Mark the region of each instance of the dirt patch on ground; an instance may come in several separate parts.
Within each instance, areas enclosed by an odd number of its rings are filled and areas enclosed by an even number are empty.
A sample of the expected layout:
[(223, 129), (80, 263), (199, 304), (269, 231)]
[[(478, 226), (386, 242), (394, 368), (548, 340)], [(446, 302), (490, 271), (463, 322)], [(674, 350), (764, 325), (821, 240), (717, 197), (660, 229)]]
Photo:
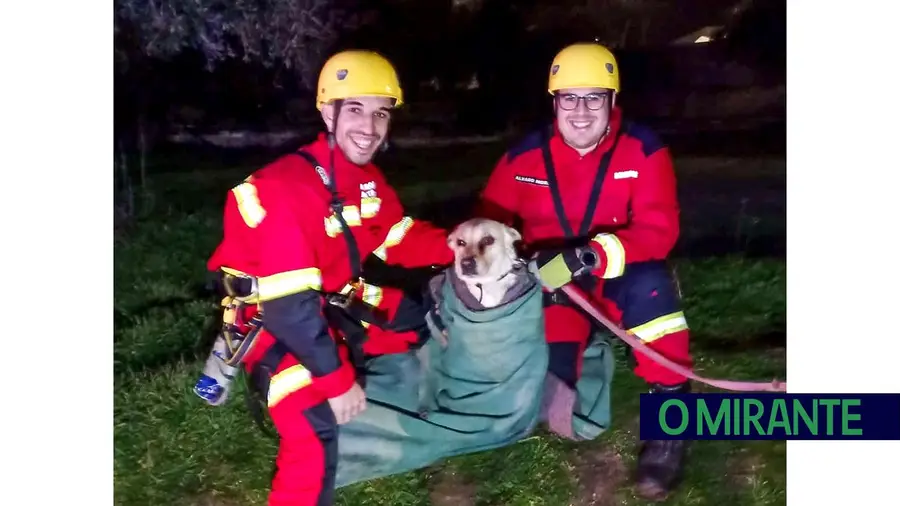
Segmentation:
[(758, 479), (762, 469), (767, 465), (761, 456), (746, 449), (742, 449), (734, 454), (729, 456), (726, 462), (726, 475), (729, 482), (734, 486), (742, 488), (752, 488)]
[(431, 477), (429, 487), (429, 497), (430, 501), (433, 506), (475, 506), (476, 502), (477, 486), (467, 481), (462, 477), (451, 470), (441, 470)]
[(569, 506), (609, 506), (617, 504), (617, 494), (627, 479), (627, 468), (621, 455), (610, 449), (587, 449), (577, 453), (573, 462), (573, 473), (577, 478), (577, 490), (574, 498)]
[(195, 506), (240, 506), (241, 502), (234, 500), (220, 497), (210, 494), (203, 494), (185, 502), (186, 505)]

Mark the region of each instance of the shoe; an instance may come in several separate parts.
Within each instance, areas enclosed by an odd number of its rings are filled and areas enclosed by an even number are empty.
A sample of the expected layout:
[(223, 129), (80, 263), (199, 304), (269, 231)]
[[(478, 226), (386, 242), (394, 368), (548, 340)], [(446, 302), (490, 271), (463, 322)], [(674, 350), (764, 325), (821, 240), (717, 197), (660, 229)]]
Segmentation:
[[(651, 440), (644, 442), (639, 452), (635, 480), (638, 495), (648, 500), (657, 501), (665, 500), (682, 479), (687, 449), (687, 440)], [(686, 382), (678, 385), (667, 386), (652, 383), (650, 393), (690, 393), (690, 383)]]

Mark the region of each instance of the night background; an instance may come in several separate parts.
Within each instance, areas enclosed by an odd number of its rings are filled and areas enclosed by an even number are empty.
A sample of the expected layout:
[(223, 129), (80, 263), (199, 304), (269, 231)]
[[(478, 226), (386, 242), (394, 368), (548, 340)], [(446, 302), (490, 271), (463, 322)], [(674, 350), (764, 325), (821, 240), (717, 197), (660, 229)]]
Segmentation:
[[(226, 191), (262, 165), (312, 139), (322, 126), (313, 91), (320, 65), (335, 51), (350, 48), (375, 49), (397, 66), (407, 101), (391, 125), (390, 149), (376, 159), (412, 216), (450, 227), (464, 219), (496, 161), (514, 140), (553, 117), (545, 80), (552, 56), (568, 43), (595, 40), (613, 49), (620, 63), (623, 89), (619, 101), (627, 118), (652, 126), (672, 148), (682, 205), (682, 235), (673, 258), (682, 287), (698, 371), (707, 376), (766, 380), (785, 376), (785, 198), (786, 18), (784, 1), (654, 0), (521, 1), (477, 0), (349, 0), (173, 1), (115, 0), (115, 370), (116, 504), (265, 504), (275, 446), (252, 423), (239, 392), (225, 407), (209, 408), (189, 392), (206, 356), (217, 300), (198, 292), (205, 279), (205, 263), (221, 236), (221, 215)], [(340, 505), (537, 505), (642, 504), (629, 489), (637, 434), (637, 394), (643, 387), (628, 370), (623, 356), (614, 385), (614, 426), (597, 441), (574, 444), (545, 435), (495, 452), (457, 458), (422, 471), (352, 487), (339, 493)], [(785, 504), (785, 442), (707, 442), (692, 448), (685, 482), (668, 504), (750, 505)], [(231, 444), (211, 445), (212, 426)]]

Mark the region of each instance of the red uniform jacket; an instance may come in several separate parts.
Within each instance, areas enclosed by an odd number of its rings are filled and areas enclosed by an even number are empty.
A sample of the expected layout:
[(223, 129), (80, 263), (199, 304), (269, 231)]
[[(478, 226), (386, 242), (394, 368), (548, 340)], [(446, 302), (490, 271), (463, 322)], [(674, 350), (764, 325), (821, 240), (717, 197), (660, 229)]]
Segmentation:
[[(278, 369), (300, 371), (291, 381), (285, 381), (290, 391), (277, 386), (275, 377), (270, 386), (270, 407), (273, 395), (282, 396), (304, 388), (313, 402), (340, 395), (352, 385), (355, 377), (343, 346), (339, 351), (321, 312), (322, 299), (318, 292), (339, 292), (352, 280), (347, 245), (339, 223), (329, 207), (331, 196), (315, 168), (300, 156), (292, 154), (280, 158), (250, 176), (228, 194), (224, 214), (224, 238), (207, 264), (209, 269), (230, 268), (258, 278), (258, 292), (266, 329), (245, 359), (245, 364), (249, 369), (276, 340), (282, 343), (290, 352)], [(377, 167), (371, 164), (361, 167), (349, 162), (337, 148), (334, 157), (334, 175), (338, 193), (344, 200), (343, 215), (357, 243), (361, 260), (373, 252), (387, 263), (411, 267), (451, 263), (454, 256), (446, 243), (446, 232), (406, 216), (396, 194)], [(328, 170), (329, 150), (325, 136), (321, 135), (318, 140), (303, 148)], [(368, 300), (377, 306), (380, 300)]]
[[(606, 279), (621, 276), (627, 263), (666, 258), (679, 236), (679, 208), (676, 192), (676, 183), (670, 152), (652, 132), (640, 126), (622, 122), (621, 109), (615, 108), (610, 115), (610, 132), (595, 150), (582, 157), (564, 142), (554, 126), (549, 146), (567, 220), (576, 236), (581, 225), (601, 158), (611, 147), (617, 134), (622, 133), (611, 159), (602, 185), (598, 204), (592, 217), (588, 237), (601, 258), (595, 274)], [(519, 145), (508, 151), (496, 166), (482, 195), (477, 214), (512, 225), (520, 219), (525, 243), (531, 245), (552, 245), (565, 237), (554, 207), (541, 149), (542, 131), (525, 138)]]

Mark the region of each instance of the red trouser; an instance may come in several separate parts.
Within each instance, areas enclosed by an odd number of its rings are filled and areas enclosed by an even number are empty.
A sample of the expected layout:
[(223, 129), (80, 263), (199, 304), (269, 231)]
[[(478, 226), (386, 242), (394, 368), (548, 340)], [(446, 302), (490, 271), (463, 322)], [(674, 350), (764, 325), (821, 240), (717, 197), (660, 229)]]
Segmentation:
[[(286, 396), (268, 410), (280, 437), (280, 442), (276, 462), (276, 471), (268, 501), (269, 506), (329, 506), (333, 503), (334, 483), (337, 461), (338, 430), (333, 413), (327, 401), (321, 401), (312, 396), (307, 386)], [(368, 339), (362, 348), (369, 355), (405, 352), (420, 337), (414, 332), (392, 332), (370, 325), (367, 329)], [(391, 320), (401, 311), (402, 290), (390, 288), (367, 287), (367, 291), (361, 294), (365, 301), (377, 307)], [(288, 356), (276, 369), (280, 372), (297, 362)], [(266, 336), (262, 343), (272, 343), (271, 336)], [(250, 365), (255, 366), (258, 359), (254, 357)]]
[[(646, 262), (628, 265), (623, 276), (609, 280), (598, 280), (590, 294), (592, 300), (603, 313), (614, 322), (635, 333), (650, 347), (675, 362), (691, 368), (692, 362), (689, 350), (689, 332), (681, 307), (677, 288), (665, 263), (661, 262)], [(591, 332), (592, 322), (575, 308), (561, 305), (552, 305), (545, 309), (546, 337), (551, 346), (550, 370), (563, 380), (573, 384), (581, 374), (581, 358)], [(686, 378), (670, 371), (639, 352), (635, 352), (636, 363), (635, 374), (649, 383), (657, 383), (668, 386), (684, 382)]]
[[(267, 393), (262, 400), (268, 403), (268, 412), (279, 436), (279, 445), (276, 461), (276, 468), (268, 501), (269, 506), (324, 506), (333, 504), (335, 474), (337, 462), (337, 443), (338, 429), (334, 415), (324, 395), (315, 382), (309, 383), (309, 374), (292, 355), (277, 345), (273, 336), (263, 329), (254, 348), (245, 359), (244, 364), (252, 382)], [(346, 348), (340, 345), (339, 354), (344, 365), (339, 370), (339, 384), (348, 384), (354, 374)]]
[(268, 506), (329, 506), (333, 504), (334, 484), (337, 462), (338, 430), (334, 415), (327, 401), (312, 407), (305, 407), (300, 395), (289, 395), (268, 410), (280, 437), (280, 441), (276, 461), (276, 471), (268, 501)]

